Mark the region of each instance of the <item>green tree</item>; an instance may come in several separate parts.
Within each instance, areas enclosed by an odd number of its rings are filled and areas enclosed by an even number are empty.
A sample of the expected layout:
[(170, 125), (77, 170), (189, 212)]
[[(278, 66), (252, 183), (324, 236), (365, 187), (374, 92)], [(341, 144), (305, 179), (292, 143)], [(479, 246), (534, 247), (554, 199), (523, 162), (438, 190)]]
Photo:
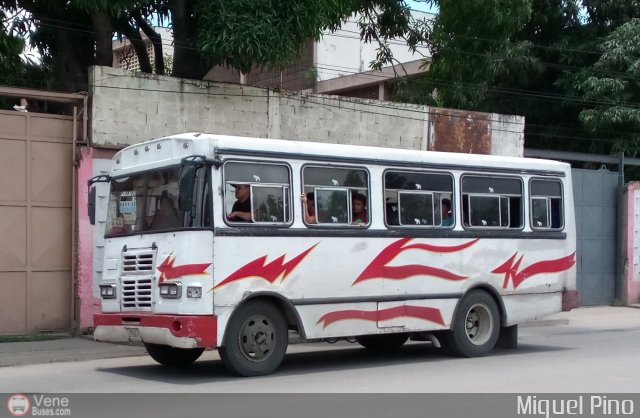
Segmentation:
[[(389, 60), (390, 56), (384, 53), (386, 41), (399, 34), (415, 44), (419, 41), (419, 34), (411, 30), (407, 5), (403, 0), (326, 0), (315, 2), (302, 0), (0, 0), (0, 6), (9, 13), (27, 12), (16, 27), (23, 38), (28, 36), (51, 70), (54, 88), (74, 91), (86, 88), (87, 68), (91, 65), (111, 65), (113, 36), (124, 37), (131, 41), (137, 55), (141, 71), (163, 74), (165, 70), (162, 49), (164, 40), (153, 30), (151, 22), (157, 20), (168, 23), (173, 31), (174, 52), (171, 74), (177, 77), (201, 79), (213, 65), (223, 65), (246, 72), (255, 66), (283, 66), (295, 59), (306, 41), (319, 38), (324, 30), (333, 30), (354, 13), (360, 13), (363, 40), (380, 43), (382, 52), (379, 57)], [(152, 39), (156, 60), (151, 63), (140, 32)]]
[[(16, 31), (11, 28), (6, 28), (0, 27), (0, 84), (17, 86), (22, 87), (47, 87), (44, 75), (47, 70), (46, 65), (41, 65), (23, 53), (25, 46), (25, 40), (16, 34)], [(10, 20), (11, 16), (3, 10), (0, 10), (0, 21), (6, 21)]]
[(586, 101), (588, 107), (580, 112), (579, 118), (588, 132), (596, 137), (610, 138), (611, 151), (623, 151), (626, 155), (637, 156), (640, 149), (640, 20), (636, 18), (629, 21), (604, 38), (597, 48), (601, 55), (595, 63), (577, 77), (576, 90)]
[(635, 0), (520, 0), (507, 2), (500, 0), (473, 0), (462, 2), (451, 0), (427, 0), (440, 8), (432, 32), (427, 35), (433, 56), (426, 77), (416, 80), (403, 80), (397, 84), (397, 98), (447, 107), (525, 116), (525, 143), (527, 147), (585, 151), (607, 153), (612, 150), (611, 133), (603, 128), (597, 131), (584, 123), (590, 117), (593, 121), (593, 113), (582, 113), (584, 109), (596, 109), (594, 92), (587, 92), (584, 81), (593, 75), (592, 82), (612, 68), (597, 63), (610, 45), (598, 48), (603, 39), (630, 20), (640, 16), (640, 7)]
[(514, 44), (513, 39), (518, 30), (529, 20), (531, 13), (531, 0), (515, 0), (507, 2), (500, 0), (475, 0), (462, 2), (454, 0), (438, 0), (439, 14), (435, 21), (430, 38), (433, 62), (429, 70), (429, 77), (434, 84), (439, 102), (444, 106), (453, 106), (469, 109), (475, 108), (485, 100), (488, 90), (495, 82), (500, 73), (505, 71), (507, 67), (505, 61), (509, 59), (520, 62), (517, 57), (522, 54), (518, 50), (523, 45)]

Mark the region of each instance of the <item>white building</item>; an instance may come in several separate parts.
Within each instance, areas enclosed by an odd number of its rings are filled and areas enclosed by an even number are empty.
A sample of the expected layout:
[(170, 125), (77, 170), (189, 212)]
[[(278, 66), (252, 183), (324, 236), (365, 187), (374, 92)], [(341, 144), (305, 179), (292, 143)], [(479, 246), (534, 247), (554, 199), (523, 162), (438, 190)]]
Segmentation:
[[(113, 56), (113, 67), (136, 71), (140, 70), (139, 59), (130, 41), (126, 37), (119, 40), (114, 40), (112, 44)], [(173, 57), (173, 36), (170, 29), (162, 27), (154, 27), (153, 29), (161, 36), (163, 56), (168, 56)], [(152, 65), (154, 64), (155, 52), (152, 42), (143, 32), (140, 32)]]
[[(219, 66), (213, 68), (204, 78), (205, 80), (231, 82), (264, 87), (279, 88), (285, 90), (309, 90), (317, 93), (332, 94), (383, 100), (390, 100), (391, 90), (388, 81), (397, 76), (413, 76), (426, 72), (425, 61), (430, 59), (430, 52), (426, 46), (419, 47), (415, 53), (410, 50), (403, 39), (391, 40), (389, 44), (394, 57), (399, 63), (385, 67), (379, 71), (370, 70), (370, 64), (376, 57), (378, 43), (365, 43), (361, 40), (357, 17), (353, 17), (344, 24), (341, 29), (335, 32), (326, 32), (318, 42), (310, 41), (304, 46), (299, 60), (282, 69), (272, 69), (244, 74)], [(414, 17), (430, 19), (436, 15), (413, 10)]]

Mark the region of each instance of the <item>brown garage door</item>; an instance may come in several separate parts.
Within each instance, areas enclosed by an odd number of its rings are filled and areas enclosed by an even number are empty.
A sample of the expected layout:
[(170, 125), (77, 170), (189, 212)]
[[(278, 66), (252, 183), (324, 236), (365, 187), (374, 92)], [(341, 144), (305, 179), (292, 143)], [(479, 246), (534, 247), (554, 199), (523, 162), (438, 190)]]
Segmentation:
[(72, 141), (73, 121), (71, 117), (43, 114), (0, 111), (0, 330), (0, 334), (19, 333), (43, 330), (70, 329), (72, 322), (72, 268)]

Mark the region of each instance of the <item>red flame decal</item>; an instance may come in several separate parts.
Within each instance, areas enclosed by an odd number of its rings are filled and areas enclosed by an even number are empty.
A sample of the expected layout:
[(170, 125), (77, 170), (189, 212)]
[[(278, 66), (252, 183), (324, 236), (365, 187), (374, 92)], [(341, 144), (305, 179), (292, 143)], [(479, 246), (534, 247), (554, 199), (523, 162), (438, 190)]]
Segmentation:
[(560, 258), (551, 260), (547, 260), (534, 263), (519, 272), (517, 272), (524, 257), (523, 254), (514, 264), (517, 254), (517, 252), (504, 263), (492, 271), (492, 273), (505, 273), (503, 288), (507, 288), (510, 279), (513, 283), (514, 289), (527, 279), (535, 275), (545, 273), (555, 273), (565, 271), (572, 267), (575, 263), (575, 252), (567, 256)]
[(454, 281), (466, 279), (466, 276), (461, 276), (440, 268), (422, 265), (387, 266), (387, 264), (404, 251), (414, 249), (432, 252), (447, 253), (460, 251), (467, 248), (476, 243), (478, 239), (473, 240), (463, 244), (452, 246), (441, 246), (426, 244), (416, 244), (406, 245), (412, 238), (407, 237), (399, 240), (391, 244), (381, 251), (379, 255), (371, 262), (353, 283), (355, 284), (361, 281), (375, 278), (398, 279), (403, 279), (414, 276), (421, 275), (426, 275)]
[(206, 274), (206, 270), (212, 263), (194, 264), (190, 264), (175, 266), (174, 265), (176, 257), (170, 254), (156, 269), (161, 272), (157, 283), (161, 283), (166, 280), (170, 280), (189, 275), (195, 275)]
[(283, 281), (307, 255), (312, 250), (316, 247), (317, 243), (286, 263), (283, 264), (286, 254), (281, 256), (269, 263), (266, 264), (267, 255), (258, 258), (240, 268), (214, 287), (214, 289), (218, 288), (231, 282), (253, 277), (261, 278), (271, 283), (275, 282), (281, 276)]
[(444, 325), (444, 321), (441, 314), (440, 310), (436, 308), (407, 305), (403, 305), (395, 307), (376, 311), (352, 310), (346, 310), (330, 312), (322, 316), (317, 322), (317, 324), (323, 323), (323, 329), (335, 322), (343, 320), (363, 320), (375, 322), (383, 321), (401, 317), (409, 317), (422, 319), (442, 325)]

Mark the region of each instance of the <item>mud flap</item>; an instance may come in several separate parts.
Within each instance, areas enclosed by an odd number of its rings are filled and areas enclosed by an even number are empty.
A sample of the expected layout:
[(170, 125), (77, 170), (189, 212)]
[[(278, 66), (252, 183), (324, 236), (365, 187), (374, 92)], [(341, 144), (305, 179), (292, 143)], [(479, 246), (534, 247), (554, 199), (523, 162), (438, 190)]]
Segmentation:
[(506, 349), (517, 349), (518, 343), (518, 325), (513, 325), (506, 327), (502, 327), (499, 336), (497, 343), (498, 347)]

